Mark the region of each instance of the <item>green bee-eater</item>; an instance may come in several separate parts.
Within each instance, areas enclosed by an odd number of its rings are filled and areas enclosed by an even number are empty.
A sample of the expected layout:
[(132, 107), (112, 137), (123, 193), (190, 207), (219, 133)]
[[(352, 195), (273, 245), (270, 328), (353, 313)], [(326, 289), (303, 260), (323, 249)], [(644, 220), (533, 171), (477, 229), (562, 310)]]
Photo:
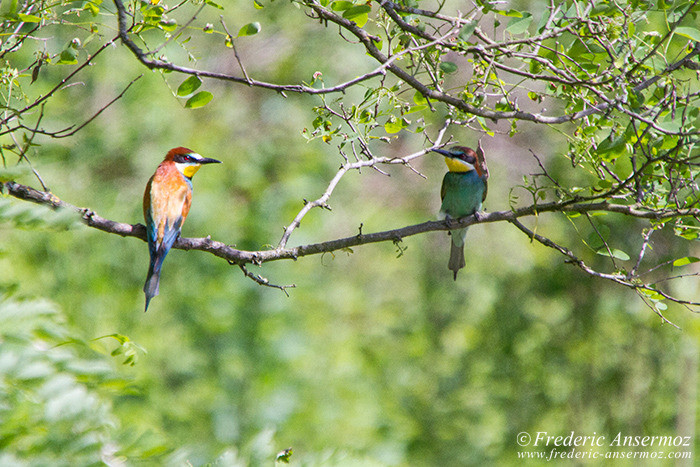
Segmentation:
[[(489, 175), (480, 141), (476, 151), (468, 147), (456, 146), (446, 149), (434, 149), (433, 151), (445, 156), (445, 161), (449, 170), (442, 181), (441, 194), (442, 204), (438, 216), (440, 220), (456, 219), (474, 214), (480, 211), (487, 194), (487, 181)], [(458, 271), (465, 266), (464, 249), (464, 244), (467, 228), (450, 230), (451, 240), (451, 250), (448, 268), (454, 272), (454, 281), (456, 279)]]

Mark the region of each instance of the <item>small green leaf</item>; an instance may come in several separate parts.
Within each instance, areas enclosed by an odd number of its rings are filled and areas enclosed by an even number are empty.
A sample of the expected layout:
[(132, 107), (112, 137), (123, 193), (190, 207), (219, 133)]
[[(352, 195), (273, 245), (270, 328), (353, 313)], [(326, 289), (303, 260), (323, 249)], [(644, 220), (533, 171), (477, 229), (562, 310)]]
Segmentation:
[(162, 30), (167, 31), (165, 32), (170, 32), (174, 31), (177, 27), (177, 21), (174, 19), (165, 19), (167, 20), (162, 20), (158, 23)]
[(369, 17), (368, 15), (372, 8), (368, 5), (357, 5), (359, 6), (354, 6), (344, 11), (343, 16), (345, 18), (356, 23), (358, 27), (363, 27), (367, 22)]
[(524, 13), (521, 12), (513, 9), (505, 11), (501, 10), (495, 10), (495, 12), (503, 16), (510, 17), (521, 18), (525, 15), (529, 15), (529, 13), (522, 14)]
[(482, 117), (477, 117), (477, 121), (481, 127), (484, 132), (490, 136), (494, 137), (495, 133), (492, 129), (490, 129), (486, 123), (484, 118)]
[(406, 125), (404, 119), (398, 119), (393, 116), (385, 123), (384, 127), (385, 131), (389, 134), (394, 134), (400, 132)]
[(510, 20), (507, 27), (506, 26), (506, 31), (514, 35), (522, 34), (527, 31), (529, 26), (533, 19), (532, 15), (529, 13), (525, 13), (520, 17), (516, 17)]
[(218, 4), (211, 0), (205, 0), (205, 2), (204, 3), (220, 10), (224, 10), (224, 7)]
[(471, 37), (476, 28), (478, 24), (477, 20), (467, 21), (461, 30), (458, 35), (458, 39), (465, 42)]
[(429, 108), (428, 105), (422, 104), (421, 105), (417, 105), (410, 107), (409, 111), (404, 112), (404, 115), (406, 115), (425, 110)]
[(37, 16), (33, 15), (28, 15), (20, 13), (18, 16), (19, 20), (26, 23), (39, 23), (41, 20), (41, 18)]
[(255, 10), (256, 9), (263, 9), (264, 7), (264, 5), (260, 2), (256, 0), (253, 0)]
[[(98, 16), (98, 15), (100, 11), (99, 6), (95, 3), (97, 2), (89, 1), (88, 1), (83, 8), (84, 10), (89, 11), (92, 15), (94, 17)], [(96, 3), (101, 3), (102, 2), (98, 2)]]
[(249, 36), (254, 35), (260, 32), (261, 26), (259, 22), (253, 22), (245, 25), (240, 29), (238, 33), (238, 37)]
[(700, 262), (700, 258), (689, 256), (681, 258), (675, 260), (672, 265), (676, 267), (685, 266), (693, 263)]
[(424, 95), (418, 91), (416, 91), (413, 96), (413, 102), (417, 105), (427, 105), (428, 102)]
[(178, 87), (177, 92), (177, 96), (182, 97), (188, 96), (195, 92), (202, 84), (202, 82), (200, 78), (194, 75), (189, 77)]
[(660, 294), (656, 291), (652, 289), (641, 288), (637, 290), (639, 290), (644, 294), (648, 296), (650, 299), (655, 300), (662, 300), (664, 299), (663, 295)]
[(448, 74), (454, 73), (458, 70), (458, 66), (453, 62), (449, 61), (443, 61), (445, 62), (441, 62), (439, 66), (441, 71)]
[(609, 253), (607, 248), (600, 248), (596, 253), (603, 256), (611, 256), (615, 258), (619, 259), (623, 261), (626, 261), (630, 259), (629, 255), (623, 251), (618, 249), (611, 249)]
[(209, 103), (213, 99), (213, 95), (209, 92), (205, 91), (201, 91), (193, 96), (189, 99), (187, 101), (185, 105), (186, 108), (194, 109), (197, 108), (202, 107)]
[(674, 31), (676, 35), (677, 34), (692, 40), (696, 42), (700, 42), (700, 32), (697, 28), (689, 27), (679, 27)]
[(61, 64), (71, 65), (79, 63), (77, 61), (78, 52), (74, 47), (69, 47), (64, 50), (61, 53), (59, 61), (56, 63)]
[(340, 1), (336, 1), (331, 4), (331, 9), (334, 11), (343, 11), (349, 9), (353, 7), (353, 3), (350, 1), (342, 0), (338, 0)]

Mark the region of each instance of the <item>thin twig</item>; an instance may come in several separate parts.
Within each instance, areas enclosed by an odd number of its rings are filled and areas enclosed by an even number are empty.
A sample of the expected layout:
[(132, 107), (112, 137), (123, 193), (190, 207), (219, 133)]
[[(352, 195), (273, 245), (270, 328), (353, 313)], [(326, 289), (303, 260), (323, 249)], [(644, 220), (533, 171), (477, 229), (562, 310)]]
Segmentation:
[(251, 272), (242, 264), (238, 264), (239, 268), (241, 269), (245, 276), (251, 279), (260, 285), (281, 290), (289, 298), (289, 294), (286, 289), (289, 288), (294, 288), (297, 286), (295, 284), (285, 285), (279, 285), (271, 283), (268, 279), (260, 275)]

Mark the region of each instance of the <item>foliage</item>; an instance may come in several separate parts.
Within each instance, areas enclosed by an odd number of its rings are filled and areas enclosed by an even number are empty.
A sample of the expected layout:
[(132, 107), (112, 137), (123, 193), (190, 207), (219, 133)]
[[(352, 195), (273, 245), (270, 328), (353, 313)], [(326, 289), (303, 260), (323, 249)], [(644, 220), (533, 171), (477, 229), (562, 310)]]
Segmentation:
[[(111, 409), (107, 388), (116, 389), (125, 382), (114, 379), (111, 363), (107, 358), (89, 349), (87, 343), (76, 337), (66, 328), (54, 306), (44, 301), (16, 301), (5, 298), (0, 303), (0, 321), (2, 325), (0, 332), (0, 420), (0, 463), (4, 465), (91, 465), (114, 458), (117, 447), (113, 434), (117, 421)], [(80, 356), (76, 349), (87, 350), (87, 355)]]
[[(700, 38), (698, 1), (486, 2), (253, 1), (245, 5), (210, 1), (21, 1), (2, 3), (0, 167), (0, 288), (16, 294), (0, 303), (0, 457), (5, 462), (86, 464), (114, 460), (233, 465), (283, 463), (384, 465), (518, 463), (517, 433), (535, 431), (658, 435), (688, 433), (698, 407), (684, 398), (697, 387), (697, 324), (689, 310), (698, 300), (698, 115)], [(164, 151), (180, 144), (225, 161), (220, 167), (197, 175), (193, 210), (178, 248), (210, 251), (244, 270), (200, 251), (170, 253), (154, 311), (143, 315), (141, 286), (147, 264), (146, 246), (107, 232), (144, 239), (138, 224), (142, 189)], [(454, 283), (445, 267), (448, 243), (443, 222), (433, 222), (442, 172), (429, 150), (455, 141), (474, 146), (481, 137), (491, 171), (487, 214), (459, 221), (469, 226), (467, 271)], [(295, 283), (293, 291), (264, 276)]]

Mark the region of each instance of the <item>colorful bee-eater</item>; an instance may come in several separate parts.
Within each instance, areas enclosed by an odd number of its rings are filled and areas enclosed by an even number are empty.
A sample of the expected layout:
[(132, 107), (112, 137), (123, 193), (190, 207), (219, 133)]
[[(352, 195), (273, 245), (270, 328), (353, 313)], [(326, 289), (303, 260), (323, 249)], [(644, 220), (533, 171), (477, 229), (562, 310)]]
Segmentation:
[[(438, 217), (441, 220), (456, 219), (478, 213), (482, 207), (482, 202), (486, 199), (487, 189), (488, 171), (483, 150), (479, 141), (477, 151), (461, 146), (455, 146), (448, 149), (433, 149), (433, 151), (445, 156), (445, 161), (449, 170), (442, 181), (441, 194), (442, 202)], [(448, 267), (454, 274), (455, 281), (458, 271), (465, 266), (464, 249), (464, 244), (467, 228), (450, 230), (451, 240), (451, 249)]]
[(162, 264), (166, 256), (179, 236), (184, 222), (190, 209), (192, 196), (192, 177), (203, 164), (220, 163), (220, 161), (204, 157), (183, 146), (170, 150), (148, 182), (144, 193), (143, 206), (150, 257), (150, 264), (145, 284), (143, 289), (146, 297), (145, 304), (146, 311), (152, 298), (159, 294), (159, 282)]

